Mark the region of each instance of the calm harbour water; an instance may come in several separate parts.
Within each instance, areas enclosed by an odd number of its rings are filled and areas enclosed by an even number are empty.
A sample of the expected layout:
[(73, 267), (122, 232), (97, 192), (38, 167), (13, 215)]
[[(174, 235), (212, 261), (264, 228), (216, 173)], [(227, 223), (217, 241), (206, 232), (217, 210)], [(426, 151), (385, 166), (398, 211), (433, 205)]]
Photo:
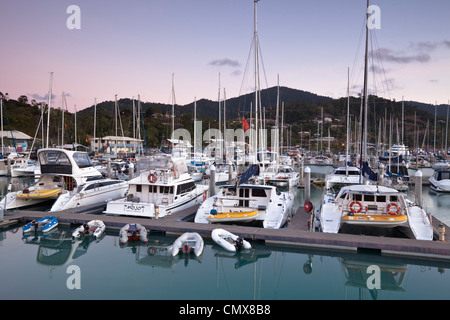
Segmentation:
[[(134, 246), (120, 247), (118, 239), (118, 232), (110, 231), (99, 241), (85, 240), (72, 243), (70, 228), (60, 228), (46, 237), (38, 236), (23, 237), (21, 228), (0, 231), (0, 299), (46, 299), (50, 300), (69, 299), (95, 299), (196, 300), (307, 300), (311, 299), (364, 300), (450, 299), (450, 262), (420, 260), (343, 252), (310, 250), (298, 248), (267, 246), (260, 243), (252, 243), (252, 250), (238, 254), (229, 254), (210, 240), (206, 240), (204, 252), (199, 258), (178, 256), (173, 259), (166, 249), (174, 242), (174, 237), (151, 234), (149, 244), (145, 246)], [(442, 220), (449, 220), (450, 195), (436, 195), (424, 187), (424, 198), (429, 209)], [(322, 194), (321, 188), (311, 187), (312, 199), (315, 205)], [(370, 266), (380, 267), (379, 282), (374, 282)], [(297, 206), (303, 203), (303, 191), (299, 190)]]

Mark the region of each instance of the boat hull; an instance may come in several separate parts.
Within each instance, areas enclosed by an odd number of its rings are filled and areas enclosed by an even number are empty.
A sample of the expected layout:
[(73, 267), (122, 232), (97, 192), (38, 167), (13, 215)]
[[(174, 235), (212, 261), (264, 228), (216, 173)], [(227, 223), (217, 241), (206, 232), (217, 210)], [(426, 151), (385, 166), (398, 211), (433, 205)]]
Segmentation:
[(342, 217), (341, 222), (348, 224), (369, 226), (376, 227), (385, 227), (383, 228), (392, 227), (397, 227), (408, 223), (408, 219), (406, 215), (392, 216), (394, 215), (353, 215), (351, 216), (347, 215)]

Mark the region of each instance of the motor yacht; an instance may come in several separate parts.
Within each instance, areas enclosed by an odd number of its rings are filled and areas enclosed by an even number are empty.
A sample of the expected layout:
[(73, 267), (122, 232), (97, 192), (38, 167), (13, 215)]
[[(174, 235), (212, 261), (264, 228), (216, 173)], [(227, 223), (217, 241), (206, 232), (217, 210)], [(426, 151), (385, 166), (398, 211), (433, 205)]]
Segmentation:
[(195, 183), (188, 171), (185, 158), (173, 158), (169, 156), (159, 156), (150, 159), (146, 165), (147, 171), (141, 171), (139, 176), (129, 181), (129, 191), (127, 196), (117, 200), (108, 202), (104, 213), (115, 215), (135, 216), (151, 218), (161, 218), (198, 205), (206, 199), (208, 194), (208, 186)]
[(450, 192), (450, 170), (438, 170), (434, 172), (434, 173), (429, 179), (430, 185), (430, 189), (431, 189), (437, 192)]
[(87, 152), (71, 151), (63, 149), (49, 148), (38, 150), (37, 155), (40, 167), (41, 175), (37, 182), (33, 185), (22, 190), (10, 192), (5, 197), (0, 203), (0, 208), (8, 210), (36, 206), (48, 201), (49, 203), (49, 211), (58, 211), (77, 207), (104, 203), (125, 196), (128, 189), (128, 182), (104, 178), (98, 170), (94, 168)]

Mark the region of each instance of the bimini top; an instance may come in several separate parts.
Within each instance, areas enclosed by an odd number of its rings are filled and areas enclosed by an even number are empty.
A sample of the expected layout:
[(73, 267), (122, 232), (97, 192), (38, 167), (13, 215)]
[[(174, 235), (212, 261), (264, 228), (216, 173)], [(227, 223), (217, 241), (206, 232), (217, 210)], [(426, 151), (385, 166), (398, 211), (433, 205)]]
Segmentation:
[(367, 193), (372, 194), (390, 194), (394, 193), (398, 195), (399, 191), (395, 189), (382, 186), (372, 185), (352, 185), (350, 186), (346, 186), (341, 189), (337, 197), (339, 197), (344, 193), (358, 193), (363, 194)]
[(79, 174), (85, 176), (98, 175), (102, 176), (100, 172), (94, 168), (92, 163), (87, 153), (78, 151), (70, 151), (62, 149), (51, 148), (39, 149), (37, 155), (42, 175), (43, 174), (58, 174), (75, 175)]

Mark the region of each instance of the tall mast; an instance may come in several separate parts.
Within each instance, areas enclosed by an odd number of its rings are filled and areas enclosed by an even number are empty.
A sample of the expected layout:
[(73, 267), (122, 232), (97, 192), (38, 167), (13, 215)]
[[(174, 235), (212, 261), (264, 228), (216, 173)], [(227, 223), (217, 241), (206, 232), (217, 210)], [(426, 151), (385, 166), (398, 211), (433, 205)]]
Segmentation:
[(259, 146), (258, 139), (258, 101), (259, 83), (258, 79), (259, 77), (259, 73), (258, 50), (258, 46), (257, 25), (257, 2), (260, 0), (254, 0), (254, 43), (255, 47), (254, 54), (255, 52), (254, 63), (255, 63), (254, 68), (255, 76), (254, 74), (255, 80), (255, 118), (256, 140), (256, 152), (258, 149), (258, 144)]
[(276, 112), (276, 120), (275, 125), (276, 129), (275, 142), (275, 149), (277, 153), (276, 159), (277, 165), (279, 162), (279, 157), (282, 153), (280, 149), (279, 138), (279, 102), (280, 98), (279, 81), (279, 75), (277, 75), (277, 93)]
[(62, 126), (61, 143), (61, 147), (63, 147), (64, 143), (64, 131), (65, 127), (64, 116), (65, 100), (65, 92), (63, 92), (62, 95)]
[(401, 144), (404, 145), (404, 98), (402, 95), (402, 127), (401, 125), (402, 129), (401, 140)]
[(449, 99), (447, 106), (447, 110), (446, 127), (445, 144), (445, 148), (444, 150), (446, 156), (448, 153), (447, 145), (448, 137), (448, 125), (449, 113), (449, 109), (450, 101)]
[(50, 117), (51, 104), (52, 92), (52, 86), (53, 72), (50, 72), (50, 78), (49, 91), (48, 104), (48, 108), (47, 127), (46, 146), (48, 149), (49, 145), (49, 135)]
[[(96, 138), (96, 112), (97, 104), (97, 100), (95, 97), (94, 104), (94, 141), (93, 139), (94, 143), (94, 153), (96, 150), (96, 145), (97, 147)], [(134, 127), (133, 125), (133, 129), (134, 131)], [(133, 102), (134, 104), (134, 99)], [(134, 107), (133, 110), (134, 112)], [(133, 120), (134, 122), (134, 119)]]
[[(348, 70), (348, 77), (347, 96), (347, 133), (346, 150), (346, 154), (345, 163), (347, 169), (348, 167), (349, 149), (349, 125), (350, 127), (349, 120), (349, 113), (350, 101), (349, 82), (349, 67)], [(346, 175), (348, 175), (348, 169), (346, 172)]]
[[(76, 147), (77, 143), (77, 112), (76, 105), (74, 105), (75, 113), (75, 118), (74, 116), (75, 124), (75, 151), (77, 147), (77, 145)], [(47, 142), (48, 144), (48, 139)]]
[[(367, 143), (367, 120), (368, 98), (368, 60), (369, 38), (369, 32), (368, 21), (370, 16), (368, 10), (370, 6), (370, 0), (367, 0), (366, 15), (366, 35), (365, 50), (364, 83), (363, 106), (362, 110), (361, 123), (361, 130), (362, 136), (361, 140), (360, 157), (360, 165), (362, 169), (363, 164), (367, 157), (367, 151), (366, 147)], [(360, 183), (362, 183), (363, 172), (361, 169)]]
[(172, 129), (171, 137), (173, 136), (174, 132), (174, 121), (175, 115), (174, 111), (175, 101), (175, 97), (174, 80), (174, 72), (172, 75), (172, 119), (171, 123)]
[(118, 111), (117, 104), (117, 93), (115, 96), (115, 153), (117, 156), (117, 146), (118, 142), (117, 137), (117, 115)]

